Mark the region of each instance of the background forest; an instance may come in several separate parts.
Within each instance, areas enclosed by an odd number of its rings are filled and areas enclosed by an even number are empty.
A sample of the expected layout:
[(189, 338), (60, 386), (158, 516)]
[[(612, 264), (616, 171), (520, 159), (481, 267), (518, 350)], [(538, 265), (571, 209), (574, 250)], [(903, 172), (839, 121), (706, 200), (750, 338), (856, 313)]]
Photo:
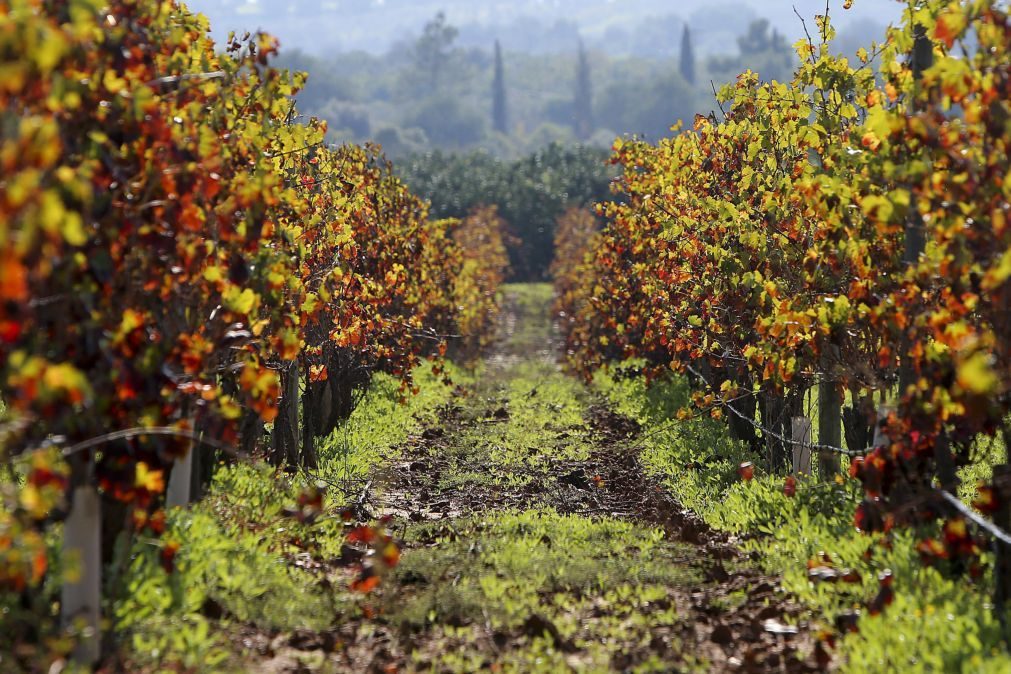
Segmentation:
[[(750, 68), (767, 80), (788, 78), (796, 62), (790, 39), (767, 19), (752, 15), (747, 21), (718, 12), (707, 16), (699, 30), (672, 14), (631, 31), (615, 30), (606, 42), (584, 40), (573, 23), (519, 24), (496, 29), (492, 27), (463, 31), (441, 12), (426, 20), (418, 35), (394, 43), (382, 54), (362, 50), (316, 55), (297, 49), (282, 50), (281, 66), (310, 73), (309, 84), (299, 98), (300, 110), (328, 120), (332, 141), (378, 141), (392, 158), (437, 149), (450, 151), (483, 150), (503, 158), (516, 158), (553, 143), (578, 143), (607, 148), (617, 135), (634, 134), (652, 140), (667, 135), (673, 122), (716, 108), (712, 90)], [(738, 29), (718, 49), (700, 47), (696, 35), (709, 33), (709, 21)], [(865, 26), (858, 23), (839, 39), (839, 49), (856, 49)]]

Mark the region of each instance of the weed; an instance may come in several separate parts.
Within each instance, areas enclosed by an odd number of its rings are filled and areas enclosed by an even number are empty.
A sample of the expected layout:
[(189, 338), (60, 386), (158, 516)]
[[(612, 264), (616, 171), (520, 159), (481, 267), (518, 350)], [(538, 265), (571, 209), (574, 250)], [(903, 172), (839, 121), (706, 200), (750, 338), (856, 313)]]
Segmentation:
[[(857, 483), (800, 481), (794, 499), (784, 495), (782, 478), (759, 474), (753, 481), (741, 482), (735, 470), (740, 461), (756, 459), (727, 437), (726, 427), (705, 418), (674, 422), (676, 410), (687, 403), (687, 383), (674, 377), (649, 386), (640, 381), (599, 374), (594, 385), (617, 409), (641, 422), (643, 461), (656, 474), (663, 477), (673, 494), (717, 529), (759, 535), (746, 541), (744, 549), (757, 554), (766, 570), (783, 574), (783, 587), (830, 624), (838, 617), (859, 612), (859, 632), (844, 635), (839, 648), (845, 672), (1008, 672), (1011, 665), (992, 606), (988, 576), (978, 583), (947, 578), (942, 570), (923, 566), (915, 549), (916, 531), (895, 534), (886, 542), (858, 533), (851, 519), (855, 500), (861, 498)], [(961, 470), (963, 497), (971, 498), (970, 488), (1007, 454), (999, 442), (981, 446), (975, 463)], [(808, 575), (808, 560), (825, 560), (824, 553), (836, 569), (858, 569), (862, 575), (857, 583), (816, 583)], [(894, 574), (895, 603), (878, 616), (869, 615), (865, 606), (878, 590), (878, 573), (887, 570)]]
[(466, 650), (436, 648), (452, 639), (456, 628), (477, 625), (508, 636), (513, 644), (496, 662), (506, 671), (556, 671), (576, 666), (566, 651), (580, 651), (580, 669), (610, 671), (610, 656), (631, 644), (639, 647), (649, 643), (655, 631), (677, 625), (678, 618), (671, 592), (700, 581), (695, 569), (678, 562), (685, 550), (666, 541), (661, 531), (613, 519), (597, 520), (539, 509), (491, 514), (455, 522), (451, 528), (439, 523), (415, 527), (409, 532), (408, 543), (426, 543), (406, 556), (396, 574), (404, 590), (390, 600), (384, 614), (404, 633), (428, 632), (432, 641), (427, 654), (436, 670), (462, 671), (475, 660)]

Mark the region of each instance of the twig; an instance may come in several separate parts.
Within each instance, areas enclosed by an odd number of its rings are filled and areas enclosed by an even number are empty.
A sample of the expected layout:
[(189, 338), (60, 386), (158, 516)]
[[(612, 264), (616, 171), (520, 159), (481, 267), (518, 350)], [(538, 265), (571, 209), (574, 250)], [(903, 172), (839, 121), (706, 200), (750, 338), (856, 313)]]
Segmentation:
[(940, 495), (961, 514), (979, 527), (987, 532), (995, 538), (1005, 544), (1011, 546), (1011, 535), (1001, 529), (991, 522), (982, 517), (973, 510), (954, 495), (944, 490), (936, 490)]
[(68, 457), (80, 452), (97, 447), (110, 442), (148, 436), (167, 436), (188, 439), (228, 453), (234, 456), (240, 454), (236, 448), (213, 439), (206, 438), (203, 433), (169, 427), (152, 427), (146, 428), (138, 427), (108, 433), (73, 445), (62, 450), (62, 456)]
[(714, 98), (725, 120), (727, 115), (719, 99), (719, 95), (716, 89), (714, 81), (711, 78), (710, 82), (711, 86), (714, 96)]
[(793, 9), (795, 14), (800, 20), (809, 45), (811, 50), (809, 57), (809, 61), (813, 62), (815, 50), (815, 46), (811, 35), (804, 18), (797, 9), (794, 4)]

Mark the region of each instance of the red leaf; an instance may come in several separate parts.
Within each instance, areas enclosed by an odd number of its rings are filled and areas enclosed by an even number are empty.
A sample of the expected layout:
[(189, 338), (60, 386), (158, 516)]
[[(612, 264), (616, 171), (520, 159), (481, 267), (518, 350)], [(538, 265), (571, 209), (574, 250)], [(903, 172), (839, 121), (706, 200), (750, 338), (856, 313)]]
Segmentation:
[(794, 476), (789, 476), (785, 478), (784, 484), (783, 491), (786, 496), (791, 498), (795, 496), (796, 492), (796, 480)]
[(741, 463), (738, 469), (738, 473), (743, 481), (749, 481), (753, 479), (754, 475), (754, 465), (750, 462)]
[(347, 536), (347, 541), (354, 543), (359, 543), (368, 544), (375, 540), (376, 536), (376, 532), (374, 528), (367, 526), (359, 526), (350, 531)]

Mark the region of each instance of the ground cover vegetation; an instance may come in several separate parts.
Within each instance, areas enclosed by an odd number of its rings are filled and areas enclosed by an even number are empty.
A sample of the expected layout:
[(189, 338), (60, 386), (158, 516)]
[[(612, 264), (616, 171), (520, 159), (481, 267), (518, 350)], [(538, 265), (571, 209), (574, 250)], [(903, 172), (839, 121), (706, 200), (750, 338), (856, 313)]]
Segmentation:
[[(1008, 491), (1006, 466), (1008, 365), (1005, 347), (1007, 279), (1007, 81), (1009, 16), (994, 2), (910, 4), (902, 23), (851, 61), (832, 56), (832, 21), (821, 15), (797, 48), (800, 64), (789, 82), (763, 83), (749, 71), (721, 91), (719, 113), (697, 117), (691, 129), (655, 144), (622, 140), (615, 143), (615, 162), (625, 171), (616, 188), (622, 200), (597, 209), (605, 224), (591, 239), (571, 224), (559, 228), (558, 297), (569, 365), (602, 387), (625, 412), (656, 431), (644, 455), (684, 502), (715, 527), (767, 535), (751, 542), (772, 568), (785, 569), (785, 586), (836, 621), (825, 644), (841, 639), (845, 665), (859, 671), (1000, 671), (1007, 667), (1006, 642)], [(936, 619), (960, 637), (935, 639)], [(814, 451), (814, 467), (793, 456), (805, 447)]]
[[(777, 589), (777, 582), (665, 497), (660, 483), (648, 480), (626, 444), (636, 433), (635, 423), (609, 412), (599, 395), (558, 370), (550, 309), (551, 286), (506, 286), (500, 338), (482, 364), (470, 373), (451, 367), (455, 387), (442, 386), (430, 367), (416, 373), (422, 392), (402, 405), (395, 376), (380, 374), (343, 429), (320, 445), (320, 469), (306, 472), (330, 488), (318, 505), (307, 502), (304, 476), (280, 473), (266, 462), (219, 465), (205, 498), (188, 508), (169, 510), (162, 540), (178, 545), (169, 571), (158, 540), (137, 536), (113, 563), (124, 565), (108, 595), (113, 638), (102, 667), (135, 671), (470, 671), (491, 666), (506, 671), (706, 671), (725, 667), (736, 658), (792, 671), (813, 671), (812, 640), (786, 626), (807, 613)], [(389, 539), (360, 524), (386, 514)], [(777, 631), (762, 628), (738, 640), (728, 635), (764, 620)], [(371, 548), (378, 563), (363, 578), (358, 561)]]
[[(490, 668), (518, 672), (719, 670), (736, 658), (792, 671), (815, 670), (809, 629), (783, 627), (805, 615), (803, 608), (778, 591), (776, 577), (765, 575), (703, 524), (697, 525), (647, 477), (625, 444), (636, 434), (634, 423), (611, 413), (599, 395), (557, 369), (548, 285), (505, 287), (499, 339), (473, 377), (463, 377), (448, 399), (415, 400), (419, 421), (385, 462), (375, 464), (376, 489), (369, 491), (362, 506), (393, 516), (391, 530), (402, 543), (402, 559), (370, 597), (359, 600), (360, 611), (341, 599), (323, 628), (307, 619), (295, 630), (279, 621), (275, 630), (244, 627), (246, 664), (296, 669), (296, 661), (311, 669), (346, 671), (472, 671)], [(343, 573), (340, 559), (310, 551), (310, 556), (331, 579)], [(343, 584), (334, 582), (320, 590), (341, 598)], [(728, 639), (731, 630), (749, 629), (761, 625), (738, 640)], [(324, 522), (315, 535), (329, 540)], [(763, 621), (787, 634), (766, 630)], [(374, 398), (358, 409), (366, 412)]]

